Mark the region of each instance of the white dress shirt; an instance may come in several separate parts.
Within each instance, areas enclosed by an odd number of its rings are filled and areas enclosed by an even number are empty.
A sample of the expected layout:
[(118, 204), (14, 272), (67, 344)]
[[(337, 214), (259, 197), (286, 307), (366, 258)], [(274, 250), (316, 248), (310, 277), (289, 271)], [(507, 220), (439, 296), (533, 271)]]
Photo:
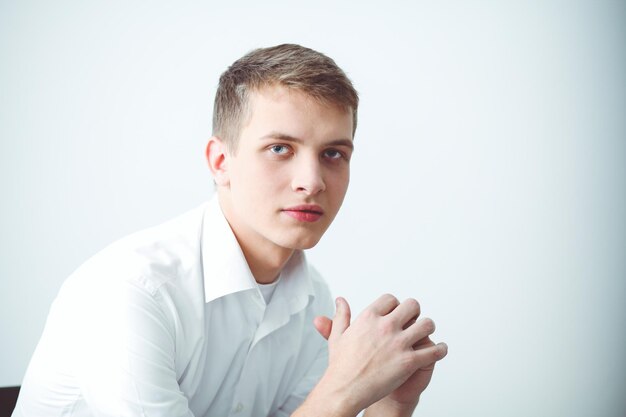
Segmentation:
[(327, 364), (327, 344), (311, 324), (316, 315), (333, 315), (332, 299), (324, 281), (307, 263), (303, 252), (296, 251), (283, 270), (270, 302), (266, 303), (215, 197), (208, 203), (164, 224), (133, 234), (110, 245), (83, 264), (66, 280), (52, 305), (44, 331), (24, 378), (14, 417), (91, 416), (194, 417), (253, 416), (287, 416), (297, 408), (325, 371)]

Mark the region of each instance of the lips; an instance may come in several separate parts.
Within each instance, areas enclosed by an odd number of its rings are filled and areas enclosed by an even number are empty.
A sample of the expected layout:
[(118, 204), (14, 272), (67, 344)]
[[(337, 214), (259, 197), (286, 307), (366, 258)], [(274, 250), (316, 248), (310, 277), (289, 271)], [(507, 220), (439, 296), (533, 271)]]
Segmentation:
[(324, 212), (320, 206), (316, 205), (307, 204), (305, 205), (300, 205), (287, 208), (282, 210), (286, 214), (297, 220), (305, 222), (316, 222), (323, 216)]

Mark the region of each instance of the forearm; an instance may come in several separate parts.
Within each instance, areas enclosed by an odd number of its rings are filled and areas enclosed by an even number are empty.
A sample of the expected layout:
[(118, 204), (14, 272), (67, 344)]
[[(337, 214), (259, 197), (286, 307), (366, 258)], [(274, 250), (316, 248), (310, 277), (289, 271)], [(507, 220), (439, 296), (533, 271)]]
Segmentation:
[(291, 414), (291, 417), (355, 417), (361, 410), (358, 405), (349, 400), (353, 397), (331, 383), (332, 381), (323, 377), (307, 397), (303, 404)]
[(381, 399), (381, 400), (373, 404), (367, 408), (365, 412), (364, 417), (411, 417), (415, 408), (417, 404), (410, 406), (409, 405), (405, 406), (393, 404), (385, 399)]

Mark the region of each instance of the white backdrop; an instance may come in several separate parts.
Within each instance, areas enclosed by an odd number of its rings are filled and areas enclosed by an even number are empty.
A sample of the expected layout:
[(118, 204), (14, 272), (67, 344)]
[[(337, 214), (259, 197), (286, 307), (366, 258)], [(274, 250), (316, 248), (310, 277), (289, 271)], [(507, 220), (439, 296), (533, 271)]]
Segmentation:
[(214, 192), (202, 152), (210, 131), (212, 101), (218, 76), (230, 63), (253, 48), (287, 42), (300, 43), (328, 54), (347, 72), (360, 92), (361, 102), (350, 192), (334, 225), (310, 257), (326, 277), (335, 295), (344, 295), (358, 312), (384, 291), (417, 299), (438, 325), (436, 340), (449, 343), (449, 355), (439, 366), (416, 416), (625, 416), (626, 408), (626, 3), (618, 1), (300, 2), (44, 2), (0, 0), (0, 182), (2, 203), (0, 221), (0, 386), (18, 385), (41, 332), (50, 304), (65, 277), (93, 253), (125, 234), (164, 221), (206, 200)]

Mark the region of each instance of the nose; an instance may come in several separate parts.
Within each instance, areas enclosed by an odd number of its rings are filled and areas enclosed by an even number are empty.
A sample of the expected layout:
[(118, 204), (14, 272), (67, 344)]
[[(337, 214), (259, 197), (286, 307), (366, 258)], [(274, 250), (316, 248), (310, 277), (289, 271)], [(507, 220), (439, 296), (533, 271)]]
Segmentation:
[(292, 184), (292, 189), (293, 191), (307, 195), (314, 195), (321, 192), (326, 188), (323, 176), (322, 168), (320, 162), (317, 158), (310, 158), (310, 159), (298, 161), (295, 167), (295, 171), (293, 175)]

